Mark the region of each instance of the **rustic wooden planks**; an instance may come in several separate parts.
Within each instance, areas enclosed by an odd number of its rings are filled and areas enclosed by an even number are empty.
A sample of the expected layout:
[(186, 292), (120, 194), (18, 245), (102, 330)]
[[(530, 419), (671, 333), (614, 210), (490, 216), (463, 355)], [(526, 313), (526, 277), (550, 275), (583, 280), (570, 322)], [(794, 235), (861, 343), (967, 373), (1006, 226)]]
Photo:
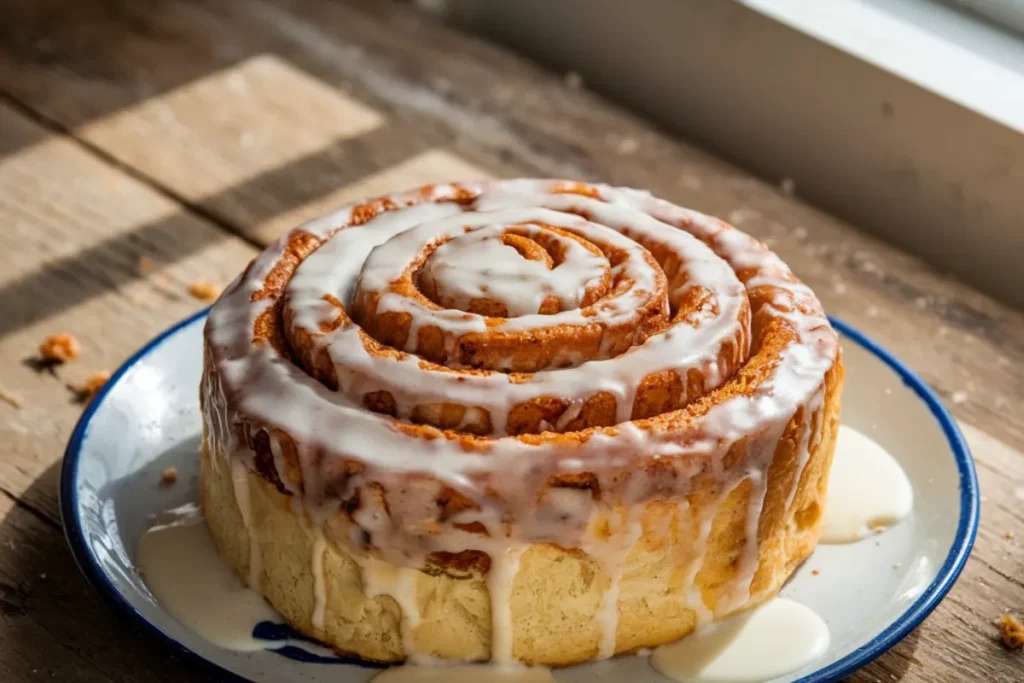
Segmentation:
[[(162, 328), (200, 305), (185, 293), (188, 283), (201, 277), (224, 283), (266, 242), (306, 217), (354, 197), (443, 179), (524, 174), (573, 176), (648, 187), (656, 193), (726, 218), (771, 244), (819, 294), (831, 311), (858, 326), (904, 358), (953, 403), (958, 416), (980, 429), (968, 429), (986, 498), (977, 549), (960, 583), (932, 618), (894, 651), (855, 676), (853, 680), (1017, 680), (1022, 662), (994, 645), (992, 619), (1008, 611), (1024, 612), (1020, 541), (1005, 538), (1006, 531), (1024, 532), (1018, 498), (1024, 486), (1024, 417), (1020, 409), (1024, 376), (1024, 317), (878, 242), (582, 91), (492, 46), (441, 27), (392, 2), (322, 2), (317, 0), (164, 2), (18, 0), (0, 12), (0, 178), (0, 387), (19, 396), (21, 409), (0, 402), (1, 486), (9, 502), (0, 535), (44, 549), (32, 565), (0, 546), (0, 600), (31, 607), (0, 611), (6, 625), (31, 624), (32, 648), (0, 644), (0, 679), (36, 680), (32, 667), (65, 656), (85, 673), (76, 678), (68, 668), (51, 671), (66, 680), (151, 680), (196, 679), (191, 669), (163, 666), (164, 650), (145, 645), (128, 658), (116, 643), (133, 642), (68, 568), (56, 525), (56, 464), (78, 410), (66, 388), (93, 369), (109, 368)], [(86, 348), (81, 359), (50, 377), (22, 364), (43, 336), (56, 330), (77, 333)], [(96, 621), (95, 633), (76, 635), (72, 621), (47, 602), (46, 587), (30, 574), (47, 559), (62, 566), (61, 584), (77, 587), (67, 600)], [(139, 256), (150, 258), (156, 267), (140, 273)]]
[[(12, 151), (0, 159), (0, 358), (0, 389), (14, 402), (0, 402), (0, 556), (0, 681), (165, 681), (202, 680), (155, 641), (128, 627), (107, 608), (79, 575), (61, 532), (56, 495), (62, 447), (82, 410), (68, 386), (80, 383), (91, 371), (115, 368), (129, 353), (165, 327), (203, 305), (186, 294), (189, 283), (200, 277), (224, 284), (251, 258), (254, 248), (95, 157), (73, 140), (46, 130), (0, 104), (0, 145)], [(54, 332), (72, 332), (82, 345), (80, 358), (50, 373), (31, 367), (40, 340)]]

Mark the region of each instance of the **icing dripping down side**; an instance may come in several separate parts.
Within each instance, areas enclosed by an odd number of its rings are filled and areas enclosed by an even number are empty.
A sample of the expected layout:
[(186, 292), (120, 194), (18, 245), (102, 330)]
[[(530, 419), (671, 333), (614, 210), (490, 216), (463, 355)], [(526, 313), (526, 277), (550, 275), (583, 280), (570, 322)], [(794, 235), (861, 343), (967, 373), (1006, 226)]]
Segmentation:
[(415, 661), (423, 658), (415, 643), (415, 632), (420, 623), (420, 612), (417, 599), (416, 582), (418, 570), (407, 567), (397, 567), (384, 561), (368, 556), (353, 556), (360, 563), (364, 594), (369, 598), (385, 595), (391, 597), (398, 605), (402, 613), (401, 630), (403, 649), (409, 659)]
[(258, 589), (262, 568), (262, 559), (255, 526), (253, 524), (248, 476), (248, 472), (242, 460), (238, 459), (232, 459), (231, 466), (232, 485), (237, 505), (248, 534), (249, 546), (249, 565), (248, 586)]
[(642, 534), (642, 523), (633, 519), (637, 513), (631, 512), (625, 523), (625, 527), (606, 541), (598, 541), (588, 538), (584, 545), (584, 550), (600, 564), (609, 578), (609, 586), (603, 593), (597, 615), (600, 637), (598, 649), (598, 659), (606, 659), (614, 656), (616, 648), (619, 612), (618, 607), (622, 579), (626, 566), (627, 559)]
[(829, 492), (824, 512), (822, 543), (851, 543), (870, 536), (896, 524), (910, 514), (913, 503), (913, 491), (908, 478), (894, 457), (875, 441), (861, 432), (844, 425), (840, 427), (831, 470)]
[(511, 600), (516, 576), (525, 546), (507, 548), (505, 551), (492, 554), (490, 570), (487, 577), (487, 585), (490, 597), (492, 631), (491, 636), (491, 661), (498, 663), (507, 663), (513, 661), (513, 618), (511, 610)]
[(754, 609), (701, 628), (695, 633), (675, 643), (656, 648), (649, 662), (658, 672), (671, 679), (683, 683), (755, 683), (772, 679), (798, 670), (820, 658), (828, 649), (830, 637), (827, 625), (814, 611), (800, 604), (784, 598), (776, 598)]
[(252, 637), (254, 625), (264, 621), (280, 622), (280, 618), (256, 592), (244, 586), (221, 558), (215, 547), (203, 517), (195, 506), (187, 506), (168, 513), (171, 520), (147, 530), (138, 543), (138, 562), (143, 578), (155, 598), (175, 619), (215, 645), (231, 650), (250, 651), (266, 649), (268, 642)]
[(312, 625), (319, 631), (323, 631), (325, 618), (326, 604), (326, 581), (324, 573), (324, 556), (326, 549), (326, 542), (321, 526), (317, 524), (314, 528), (314, 539), (311, 564), (311, 572), (314, 584), (314, 608), (312, 616)]

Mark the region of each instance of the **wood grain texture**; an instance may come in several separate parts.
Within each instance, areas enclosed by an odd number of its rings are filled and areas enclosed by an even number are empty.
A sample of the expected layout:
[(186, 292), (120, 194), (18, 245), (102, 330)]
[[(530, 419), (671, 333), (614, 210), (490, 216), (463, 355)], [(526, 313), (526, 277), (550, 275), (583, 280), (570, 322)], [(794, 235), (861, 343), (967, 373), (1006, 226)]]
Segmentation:
[[(55, 489), (46, 488), (29, 495), (33, 482), (59, 460), (68, 435), (82, 409), (72, 389), (95, 371), (116, 369), (123, 359), (159, 331), (204, 305), (187, 294), (189, 285), (199, 278), (226, 285), (248, 261), (256, 250), (236, 237), (189, 213), (176, 203), (100, 161), (67, 138), (49, 132), (0, 105), (0, 142), (17, 143), (18, 151), (0, 159), (0, 255), (0, 311), (0, 389), (19, 398), (20, 408), (0, 403), (0, 443), (4, 443), (5, 457), (0, 458), (0, 488), (57, 521)], [(45, 372), (35, 365), (40, 341), (54, 333), (71, 333), (83, 348), (77, 360)]]
[[(277, 0), (131, 3), (126, 0), (14, 0), (0, 10), (0, 94), (10, 106), (0, 112), (0, 221), (11, 228), (0, 231), (0, 309), (14, 313), (0, 318), (0, 388), (21, 396), (21, 410), (0, 402), (0, 424), (9, 455), (0, 462), (0, 487), (18, 502), (9, 515), (30, 510), (55, 535), (55, 466), (77, 412), (62, 384), (93, 367), (111, 367), (154, 333), (196, 306), (182, 291), (195, 276), (226, 282), (254, 250), (296, 222), (357, 195), (454, 177), (531, 175), (579, 177), (650, 188), (656, 194), (730, 220), (771, 245), (817, 291), (830, 311), (861, 328), (903, 358), (952, 403), (959, 418), (977, 426), (968, 430), (986, 499), (977, 547), (961, 581), (932, 617), (900, 646), (853, 677), (855, 681), (1020, 681), (1024, 660), (997, 647), (992, 620), (1006, 612), (1024, 613), (1024, 518), (1019, 512), (1024, 483), (1024, 389), (1024, 316), (1005, 307), (622, 111), (493, 46), (434, 24), (402, 5), (386, 1)], [(74, 331), (85, 341), (86, 355), (55, 378), (20, 364), (50, 331)], [(51, 639), (37, 638), (32, 661), (49, 661), (76, 644), (70, 627), (53, 622)], [(116, 649), (86, 660), (97, 680), (149, 680), (138, 669), (118, 669)], [(34, 680), (27, 656), (0, 642), (0, 679)], [(0, 564), (11, 586), (33, 579), (0, 547)], [(156, 261), (159, 273), (142, 276), (135, 270), (141, 253)], [(124, 639), (123, 629), (99, 619), (106, 640)], [(103, 608), (82, 595), (88, 614)], [(56, 620), (52, 606), (34, 606)]]

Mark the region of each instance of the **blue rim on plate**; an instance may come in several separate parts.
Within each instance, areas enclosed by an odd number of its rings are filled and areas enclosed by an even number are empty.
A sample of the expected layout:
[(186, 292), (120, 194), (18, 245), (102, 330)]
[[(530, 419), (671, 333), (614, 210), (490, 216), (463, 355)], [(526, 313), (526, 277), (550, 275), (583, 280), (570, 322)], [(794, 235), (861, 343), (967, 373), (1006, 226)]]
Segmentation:
[[(925, 403), (941, 426), (956, 460), (960, 484), (960, 515), (956, 535), (949, 553), (929, 586), (900, 617), (863, 646), (794, 683), (825, 683), (836, 681), (860, 668), (889, 650), (921, 623), (936, 607), (958, 578), (972, 549), (978, 529), (980, 497), (975, 467), (968, 447), (954, 419), (931, 388), (891, 353), (851, 326), (830, 316), (831, 323), (842, 335), (868, 350), (896, 372), (902, 379)], [(115, 608), (129, 617), (146, 632), (153, 634), (190, 660), (211, 672), (240, 683), (252, 682), (207, 659), (170, 637), (143, 616), (112, 584), (90, 550), (80, 518), (76, 484), (79, 456), (93, 416), (107, 395), (126, 372), (169, 337), (208, 314), (208, 307), (172, 326), (145, 345), (124, 363), (94, 397), (83, 413), (72, 433), (63, 459), (59, 496), (64, 532), (76, 562), (90, 584)]]

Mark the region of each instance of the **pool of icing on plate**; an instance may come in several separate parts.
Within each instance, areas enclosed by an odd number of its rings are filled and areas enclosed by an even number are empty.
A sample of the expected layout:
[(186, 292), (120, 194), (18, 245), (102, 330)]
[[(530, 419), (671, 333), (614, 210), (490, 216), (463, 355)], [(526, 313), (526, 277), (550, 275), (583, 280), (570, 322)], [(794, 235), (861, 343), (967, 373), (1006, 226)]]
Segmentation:
[(651, 664), (657, 671), (676, 681), (712, 683), (754, 683), (771, 679), (800, 669), (821, 657), (828, 649), (830, 638), (827, 624), (810, 608), (785, 598), (775, 598), (756, 608), (702, 628), (692, 635), (672, 644), (657, 648), (651, 656)]
[[(219, 555), (198, 507), (190, 505), (166, 512), (139, 540), (137, 557), (141, 573), (155, 599), (177, 620), (216, 646), (246, 652), (268, 648), (270, 642), (252, 637), (254, 625), (264, 621), (281, 622), (281, 618), (259, 595), (242, 584)], [(706, 626), (681, 641), (655, 649), (650, 662), (661, 673), (675, 680), (698, 683), (739, 683), (765, 680), (794, 671), (814, 662), (829, 648), (828, 625), (809, 608), (784, 598), (775, 598), (755, 609)], [(849, 543), (868, 537), (899, 521), (912, 511), (913, 493), (905, 473), (893, 457), (869, 437), (844, 425), (840, 430), (834, 457), (822, 542)], [(466, 664), (446, 667), (406, 666), (391, 668), (374, 678), (379, 683), (419, 683), (472, 681), (486, 678), (509, 683), (531, 683), (555, 680), (548, 669), (513, 666)], [(396, 590), (383, 581), (373, 592), (387, 594)], [(318, 604), (322, 604), (325, 586), (314, 586)], [(514, 573), (517, 562), (499, 563)], [(314, 571), (315, 583), (323, 581), (322, 571)], [(511, 653), (510, 641), (497, 648)]]
[(138, 545), (137, 557), (142, 576), (154, 597), (174, 618), (210, 642), (227, 649), (249, 651), (265, 649), (268, 641), (252, 638), (253, 627), (263, 621), (280, 621), (280, 617), (259, 595), (241, 583), (217, 552), (204, 519), (195, 505), (188, 505), (163, 514), (156, 525), (143, 534)]
[(881, 531), (905, 518), (911, 511), (913, 504), (913, 491), (909, 480), (898, 462), (883, 447), (866, 435), (852, 428), (841, 425), (831, 468), (829, 490), (824, 513), (824, 529), (821, 543), (852, 543)]

